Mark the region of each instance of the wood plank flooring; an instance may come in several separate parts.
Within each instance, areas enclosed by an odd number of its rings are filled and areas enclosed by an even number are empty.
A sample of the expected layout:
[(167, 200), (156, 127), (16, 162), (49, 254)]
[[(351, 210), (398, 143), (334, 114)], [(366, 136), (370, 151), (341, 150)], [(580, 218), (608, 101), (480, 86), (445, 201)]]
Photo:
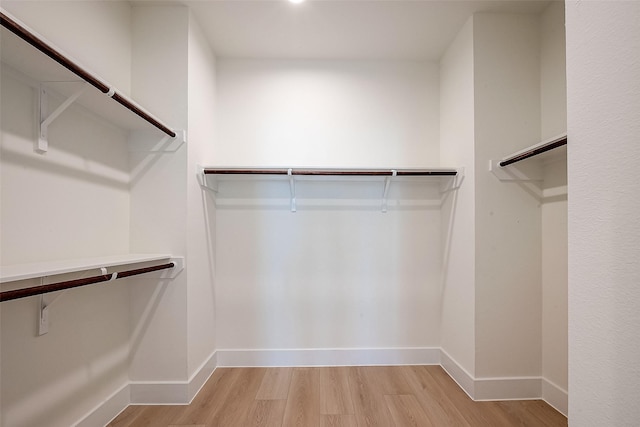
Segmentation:
[(567, 418), (542, 401), (473, 402), (439, 366), (396, 366), (390, 367), (267, 368), (218, 368), (190, 405), (130, 406), (107, 427), (369, 427), (486, 426), (490, 427), (509, 426), (567, 426)]

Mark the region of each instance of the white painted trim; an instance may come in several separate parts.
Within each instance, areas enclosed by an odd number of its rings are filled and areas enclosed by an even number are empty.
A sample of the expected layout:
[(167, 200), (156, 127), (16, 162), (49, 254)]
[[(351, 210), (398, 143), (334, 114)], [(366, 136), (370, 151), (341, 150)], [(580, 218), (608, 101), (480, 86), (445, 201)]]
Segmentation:
[(440, 348), (422, 348), (382, 348), (348, 349), (289, 349), (271, 350), (225, 349), (217, 351), (218, 367), (272, 367), (295, 366), (366, 366), (389, 365), (435, 365), (440, 364)]
[(475, 392), (474, 401), (509, 400), (522, 400), (541, 399), (542, 394), (541, 377), (500, 377), (496, 378), (479, 378), (475, 379), (474, 390)]
[(567, 416), (568, 400), (568, 392), (547, 380), (537, 376), (525, 377), (476, 378), (472, 375), (448, 354), (445, 350), (441, 349), (441, 365), (451, 378), (475, 401), (543, 399), (564, 415)]
[(95, 407), (77, 422), (74, 425), (74, 427), (88, 427), (103, 426), (108, 424), (114, 419), (125, 409), (130, 405), (130, 391), (129, 384), (125, 384)]
[(440, 349), (441, 355), (441, 366), (447, 373), (462, 389), (471, 399), (474, 399), (475, 391), (475, 380), (473, 376), (447, 353), (444, 349)]
[(192, 401), (204, 385), (213, 373), (217, 367), (217, 353), (218, 352), (214, 351), (201, 366), (197, 369), (189, 380), (188, 389), (188, 393), (189, 403)]
[(217, 355), (215, 351), (202, 364), (186, 382), (130, 382), (124, 385), (96, 406), (72, 426), (77, 427), (92, 427), (102, 425), (106, 425), (114, 419), (125, 409), (130, 405), (143, 404), (189, 404), (201, 389), (217, 367)]
[(188, 381), (151, 381), (149, 382), (130, 382), (131, 396), (131, 405), (185, 405), (189, 403), (188, 398)]
[(561, 413), (568, 418), (568, 391), (560, 387), (556, 384), (545, 378), (542, 378), (542, 399)]
[(215, 350), (209, 357), (194, 373), (187, 381), (164, 381), (130, 382), (131, 396), (131, 404), (137, 405), (141, 404), (148, 405), (161, 404), (184, 405), (188, 405), (206, 382), (217, 366), (218, 355)]

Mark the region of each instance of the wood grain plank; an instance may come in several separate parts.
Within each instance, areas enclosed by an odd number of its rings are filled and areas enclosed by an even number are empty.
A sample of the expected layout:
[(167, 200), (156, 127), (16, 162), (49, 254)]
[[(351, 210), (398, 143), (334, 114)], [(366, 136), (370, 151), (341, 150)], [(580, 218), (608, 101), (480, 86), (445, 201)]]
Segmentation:
[(144, 406), (138, 417), (129, 425), (137, 427), (156, 427), (169, 425), (171, 424), (175, 424), (175, 419), (180, 413), (184, 406), (176, 405), (153, 405), (151, 406)]
[(530, 401), (504, 401), (496, 402), (496, 405), (505, 412), (520, 425), (535, 426), (567, 426), (567, 418), (560, 413), (554, 410), (547, 404), (540, 400), (532, 400)]
[[(432, 424), (440, 426), (453, 426), (470, 427), (470, 425), (460, 413), (455, 405), (449, 400), (449, 395), (452, 391), (436, 382), (433, 377), (429, 374), (429, 370), (440, 369), (440, 367), (434, 366), (404, 366), (403, 373), (413, 392), (422, 408), (430, 420)], [(455, 382), (452, 386), (459, 388)]]
[(319, 426), (320, 420), (319, 383), (319, 368), (294, 368), (292, 375), (289, 393), (283, 421), (283, 427), (315, 427)]
[(377, 387), (378, 383), (371, 374), (370, 368), (360, 367), (353, 367), (349, 369), (349, 380), (357, 423), (361, 427), (386, 427), (393, 426), (392, 418), (386, 405), (381, 389)]
[(276, 400), (287, 399), (291, 377), (293, 370), (292, 368), (270, 368), (266, 372), (261, 385), (256, 395), (256, 399), (261, 400)]
[(413, 395), (386, 395), (385, 400), (391, 414), (393, 420), (396, 427), (431, 427), (436, 425), (432, 423), (422, 409), (415, 396)]
[(264, 377), (266, 370), (265, 368), (237, 368), (239, 373), (224, 401), (216, 412), (209, 415), (206, 419), (205, 424), (210, 427), (245, 427), (250, 408), (254, 401), (255, 397)]
[(354, 414), (354, 410), (349, 385), (349, 368), (345, 367), (329, 367), (320, 370), (320, 414)]
[(145, 407), (140, 405), (130, 405), (123, 411), (113, 420), (105, 427), (128, 427), (132, 425), (137, 417), (141, 414)]
[[(331, 426), (366, 427), (371, 426), (390, 427), (396, 425), (408, 425), (417, 420), (425, 425), (474, 427), (525, 426), (567, 427), (567, 418), (542, 401), (473, 402), (440, 366), (411, 366), (402, 367), (295, 368), (291, 368), (287, 399), (256, 399), (259, 393), (266, 398), (281, 394), (287, 373), (251, 368), (217, 368), (191, 405), (129, 406), (108, 427), (220, 426), (229, 427)], [(354, 414), (322, 414), (343, 406), (348, 409), (344, 396), (346, 383)], [(336, 396), (321, 396), (322, 387), (335, 390)], [(420, 410), (426, 416), (427, 420), (420, 418)]]
[(286, 406), (286, 400), (255, 400), (250, 409), (248, 414), (246, 426), (249, 427), (281, 427), (283, 422), (284, 414)]
[(474, 402), (453, 380), (441, 367), (436, 366), (432, 369), (427, 371), (434, 379), (439, 386), (447, 390), (448, 396), (453, 406), (458, 409), (460, 413), (471, 426), (490, 426), (494, 427), (503, 426), (514, 426), (515, 420), (503, 411), (499, 410), (495, 402)]
[(175, 424), (200, 424), (205, 423), (207, 419), (220, 411), (222, 406), (233, 388), (233, 385), (241, 374), (241, 370), (230, 368), (217, 368), (207, 382), (189, 406), (185, 408), (181, 415), (175, 420)]
[(366, 367), (365, 369), (367, 373), (372, 379), (381, 392), (386, 395), (412, 394), (412, 389), (403, 374), (403, 366), (376, 366), (374, 367)]
[(322, 414), (320, 420), (320, 427), (358, 427), (355, 415), (351, 414), (344, 414), (340, 415), (330, 414)]

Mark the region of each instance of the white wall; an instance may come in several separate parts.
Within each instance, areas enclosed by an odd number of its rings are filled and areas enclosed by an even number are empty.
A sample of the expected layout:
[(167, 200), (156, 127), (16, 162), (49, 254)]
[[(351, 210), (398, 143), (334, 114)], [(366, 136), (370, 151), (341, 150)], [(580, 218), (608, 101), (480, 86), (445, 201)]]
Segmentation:
[(222, 349), (375, 348), (419, 347), (437, 347), (439, 343), (439, 282), (441, 261), (439, 241), (440, 218), (437, 210), (393, 211), (383, 214), (378, 209), (361, 211), (336, 209), (300, 210), (294, 214), (285, 209), (219, 209), (216, 222), (217, 268), (216, 284), (218, 347)]
[[(359, 207), (345, 187), (325, 183), (313, 186), (315, 198), (340, 200), (351, 207), (326, 205), (290, 213), (287, 205), (218, 206), (216, 220), (216, 271), (217, 343), (219, 349), (287, 349), (436, 347), (439, 343), (440, 304), (439, 283), (441, 263), (439, 210), (427, 209), (401, 209), (382, 214), (379, 206)], [(438, 70), (435, 64), (413, 62), (218, 60), (218, 132), (215, 141), (215, 164), (228, 165), (347, 167), (412, 167), (439, 164), (438, 127)], [(276, 197), (278, 183), (256, 184), (258, 197)], [(382, 182), (362, 186), (363, 193), (374, 191), (379, 202), (383, 187)]]
[[(29, 27), (52, 42), (64, 52), (93, 73), (115, 86), (120, 92), (131, 94), (131, 8), (126, 2), (88, 1), (28, 1), (2, 0), (2, 7), (22, 21)], [(80, 33), (82, 42), (78, 43)]]
[(443, 350), (469, 373), (473, 377), (475, 369), (475, 209), (474, 85), (473, 20), (471, 17), (461, 30), (442, 58), (440, 66), (440, 142), (441, 164), (465, 166), (465, 178), (459, 190), (449, 193), (442, 211), (444, 262), (443, 268), (441, 345)]
[[(187, 7), (174, 6), (137, 6), (132, 8), (133, 26), (133, 67), (132, 72), (133, 96), (144, 105), (153, 105), (155, 114), (178, 129), (186, 129), (188, 122), (188, 86), (187, 81), (189, 14)], [(130, 155), (131, 178), (131, 226), (130, 249), (132, 253), (170, 253), (176, 255), (186, 255), (187, 207), (187, 145), (182, 145), (174, 152), (151, 154), (147, 152), (135, 152)], [(130, 376), (133, 381), (184, 381), (188, 377), (187, 360), (187, 269), (172, 281), (162, 282), (135, 279), (131, 287), (132, 309), (132, 347)], [(159, 142), (164, 135), (158, 133), (156, 137)]]
[[(1, 244), (3, 265), (28, 262), (127, 253), (129, 242), (129, 178), (126, 134), (80, 107), (71, 106), (49, 127), (49, 152), (40, 155), (33, 150), (36, 137), (34, 108), (37, 91), (12, 72), (3, 69), (1, 84), (1, 207)], [(35, 297), (2, 303), (1, 307), (0, 424), (8, 426), (67, 426), (73, 424), (127, 382), (130, 320), (128, 306), (128, 283), (123, 279), (108, 287), (88, 287), (67, 292), (51, 306), (49, 334), (37, 336), (37, 316), (39, 300)], [(114, 77), (128, 74), (130, 48), (127, 31), (122, 38), (108, 38), (107, 26), (129, 27), (129, 14), (122, 4), (95, 4), (79, 7), (72, 16), (90, 19), (99, 14), (105, 16), (105, 26), (96, 25), (96, 33), (104, 37), (104, 49), (99, 53), (86, 51), (86, 60), (110, 61)], [(31, 5), (2, 2), (4, 6), (15, 12), (36, 30), (48, 34), (65, 49), (76, 45), (73, 27), (52, 19), (68, 9), (51, 8), (46, 15)], [(52, 106), (61, 102), (53, 96)], [(36, 285), (34, 280), (21, 285)]]
[[(542, 224), (542, 338), (542, 357), (543, 397), (549, 401), (554, 401), (554, 390), (566, 395), (568, 387), (568, 318), (567, 268), (568, 264), (567, 241), (567, 192), (561, 189), (567, 184), (566, 171), (566, 158), (561, 155), (559, 160), (544, 166), (544, 189), (556, 191), (560, 190), (560, 194), (545, 198), (541, 206)], [(566, 50), (564, 22), (564, 3), (554, 1), (541, 16), (541, 139), (547, 139), (566, 132)], [(555, 405), (566, 414), (566, 398)]]
[[(476, 294), (476, 360), (475, 373), (478, 378), (539, 376), (541, 371), (541, 233), (540, 202), (521, 185), (499, 181), (490, 172), (476, 173)], [(538, 16), (525, 15), (478, 14), (474, 16), (475, 166), (477, 171), (486, 171), (491, 159), (498, 159), (540, 140), (540, 54)]]
[(189, 18), (188, 94), (189, 98), (188, 160), (187, 183), (188, 188), (187, 241), (187, 267), (189, 272), (188, 305), (188, 372), (190, 377), (215, 350), (215, 306), (213, 261), (214, 257), (215, 206), (210, 192), (202, 190), (195, 173), (197, 164), (210, 164), (215, 161), (212, 154), (215, 128), (215, 100), (216, 96), (215, 79), (215, 58), (204, 36), (192, 14)]
[(582, 2), (571, 1), (566, 3), (568, 132), (571, 142), (568, 153), (569, 211), (569, 386), (571, 394), (569, 405), (570, 424), (575, 426), (636, 425), (640, 417), (640, 396), (638, 368), (640, 313), (637, 306), (640, 299), (640, 269), (637, 262), (640, 257), (640, 234), (638, 184), (640, 180), (640, 145), (637, 140), (640, 133), (640, 34), (640, 2)]
[(346, 167), (417, 167), (437, 164), (439, 160), (438, 133), (438, 70), (436, 64), (422, 62), (230, 60), (218, 60), (218, 84), (219, 124), (215, 147), (217, 164), (226, 165)]

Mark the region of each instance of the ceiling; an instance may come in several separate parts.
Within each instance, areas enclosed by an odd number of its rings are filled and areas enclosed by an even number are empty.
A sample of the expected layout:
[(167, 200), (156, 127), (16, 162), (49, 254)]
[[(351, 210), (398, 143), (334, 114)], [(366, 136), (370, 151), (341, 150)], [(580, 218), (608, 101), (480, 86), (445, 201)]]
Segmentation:
[(518, 13), (540, 13), (550, 2), (539, 0), (466, 1), (456, 0), (435, 1), (427, 0), (309, 0), (301, 4), (292, 4), (285, 0), (180, 0), (193, 10), (217, 56), (223, 58), (333, 59), (386, 60), (438, 60), (464, 23), (474, 13), (484, 11)]

